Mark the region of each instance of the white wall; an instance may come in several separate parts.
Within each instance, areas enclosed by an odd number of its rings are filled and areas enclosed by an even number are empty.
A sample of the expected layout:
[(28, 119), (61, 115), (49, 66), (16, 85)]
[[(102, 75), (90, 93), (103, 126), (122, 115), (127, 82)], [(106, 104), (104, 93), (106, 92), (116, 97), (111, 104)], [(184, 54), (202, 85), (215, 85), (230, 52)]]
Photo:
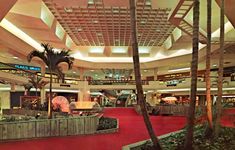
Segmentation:
[[(0, 102), (1, 110), (4, 109), (9, 109), (10, 107), (10, 92), (8, 91), (0, 91)], [(1, 111), (0, 113), (1, 115)]]

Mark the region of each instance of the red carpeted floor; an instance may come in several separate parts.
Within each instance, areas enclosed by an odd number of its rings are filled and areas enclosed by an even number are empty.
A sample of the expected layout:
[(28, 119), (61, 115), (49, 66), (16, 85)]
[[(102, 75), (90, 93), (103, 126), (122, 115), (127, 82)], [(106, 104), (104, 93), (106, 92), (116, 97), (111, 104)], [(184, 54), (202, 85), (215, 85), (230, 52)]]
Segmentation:
[[(14, 142), (0, 143), (0, 150), (121, 150), (122, 145), (125, 145), (149, 138), (143, 120), (142, 116), (137, 115), (133, 108), (106, 108), (104, 114), (104, 116), (114, 117), (119, 119), (120, 129), (118, 133), (108, 134), (91, 135), (79, 136), (59, 137), (38, 139), (21, 141)], [(185, 125), (186, 119), (183, 117), (161, 116), (151, 116), (151, 120), (155, 131), (157, 135), (161, 135), (173, 131), (180, 129)]]

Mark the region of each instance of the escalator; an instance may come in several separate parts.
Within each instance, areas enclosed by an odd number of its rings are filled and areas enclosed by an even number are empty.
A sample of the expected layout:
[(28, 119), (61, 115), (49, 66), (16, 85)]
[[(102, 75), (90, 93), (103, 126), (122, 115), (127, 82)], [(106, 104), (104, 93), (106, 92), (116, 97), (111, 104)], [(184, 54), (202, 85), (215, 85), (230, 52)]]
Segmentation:
[(108, 100), (110, 103), (114, 104), (115, 103), (118, 96), (116, 90), (104, 90), (100, 91)]
[(129, 100), (131, 95), (129, 94), (123, 94), (119, 96), (118, 97), (116, 101), (116, 107), (127, 107), (127, 104), (128, 98)]

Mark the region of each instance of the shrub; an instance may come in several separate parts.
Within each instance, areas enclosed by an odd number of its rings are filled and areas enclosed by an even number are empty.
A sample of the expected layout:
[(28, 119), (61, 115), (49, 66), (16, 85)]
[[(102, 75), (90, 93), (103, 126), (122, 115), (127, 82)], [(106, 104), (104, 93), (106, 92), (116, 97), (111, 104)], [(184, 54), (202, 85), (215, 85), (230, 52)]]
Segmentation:
[(116, 128), (117, 126), (117, 119), (113, 118), (101, 117), (99, 120), (99, 124), (97, 130), (102, 130)]

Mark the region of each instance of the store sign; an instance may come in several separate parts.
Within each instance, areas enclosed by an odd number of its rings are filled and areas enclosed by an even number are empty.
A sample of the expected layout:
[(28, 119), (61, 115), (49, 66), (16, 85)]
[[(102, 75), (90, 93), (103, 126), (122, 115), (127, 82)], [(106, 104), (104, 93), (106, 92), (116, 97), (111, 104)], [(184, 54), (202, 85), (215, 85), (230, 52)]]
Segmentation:
[(42, 69), (40, 67), (30, 66), (24, 65), (14, 64), (14, 67), (20, 69), (34, 71), (39, 71)]
[(223, 97), (223, 102), (228, 103), (235, 103), (235, 97), (233, 96), (229, 97)]

